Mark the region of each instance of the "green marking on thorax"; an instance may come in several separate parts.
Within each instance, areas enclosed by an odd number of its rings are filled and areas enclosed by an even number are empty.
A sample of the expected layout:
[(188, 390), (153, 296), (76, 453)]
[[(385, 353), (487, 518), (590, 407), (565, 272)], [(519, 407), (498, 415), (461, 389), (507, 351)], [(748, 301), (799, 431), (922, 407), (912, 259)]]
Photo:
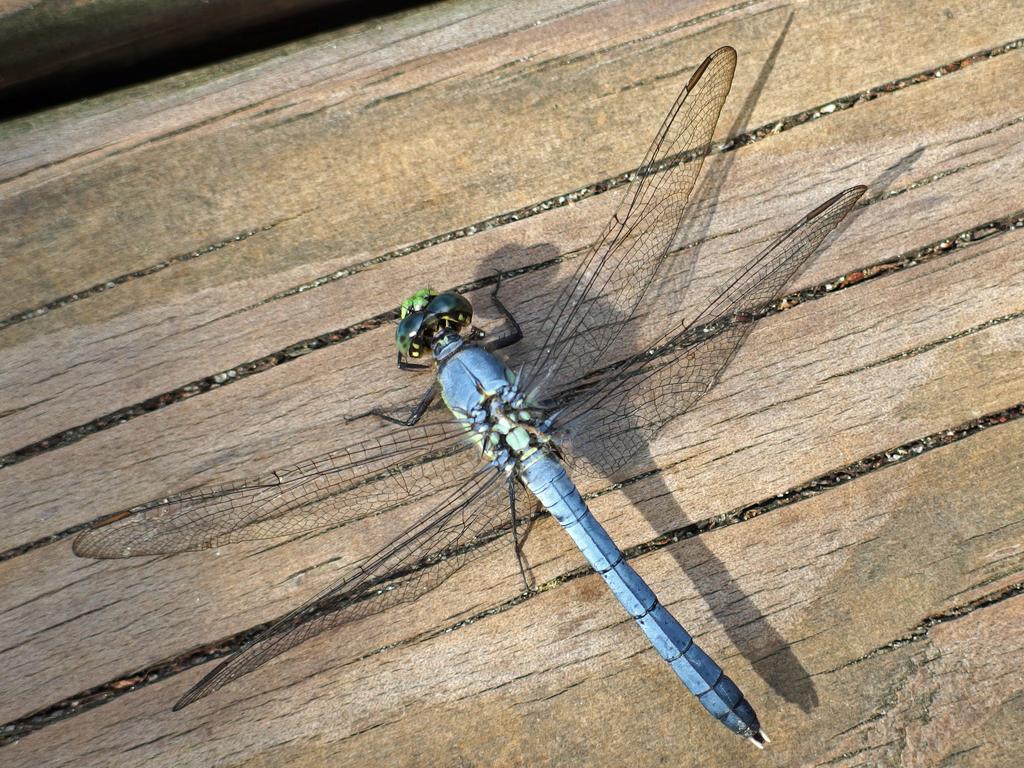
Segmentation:
[(519, 455), (530, 446), (530, 438), (529, 434), (525, 428), (521, 426), (517, 426), (506, 435), (506, 441), (512, 451)]

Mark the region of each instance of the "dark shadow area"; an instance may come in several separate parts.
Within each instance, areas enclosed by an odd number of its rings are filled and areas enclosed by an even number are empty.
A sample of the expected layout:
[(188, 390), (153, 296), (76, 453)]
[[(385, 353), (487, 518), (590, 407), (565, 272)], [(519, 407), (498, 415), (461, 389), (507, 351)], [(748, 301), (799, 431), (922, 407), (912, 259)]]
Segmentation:
[[(809, 713), (820, 703), (809, 673), (792, 650), (791, 642), (780, 634), (746, 593), (738, 586), (727, 565), (707, 547), (704, 537), (694, 536), (683, 547), (673, 547), (679, 566), (691, 579), (730, 640), (775, 693)], [(629, 476), (636, 477), (651, 473), (643, 482), (624, 484), (623, 489), (633, 506), (642, 511), (650, 498), (669, 499), (674, 508), (669, 516), (676, 531), (693, 523), (675, 494), (666, 485), (640, 429), (627, 423), (615, 436), (616, 445), (602, 446), (597, 440), (581, 441), (581, 449), (598, 471), (615, 482), (625, 478), (615, 476), (619, 467), (610, 461), (602, 468), (602, 458), (630, 454)], [(718, 201), (736, 157), (732, 151), (718, 155), (702, 181), (686, 219), (680, 227), (676, 245), (693, 245), (672, 257), (662, 270), (672, 270), (676, 280), (673, 289), (676, 300), (685, 291), (704, 245)], [(770, 75), (790, 24), (790, 15), (756, 83), (729, 131), (729, 136), (743, 133)], [(887, 168), (870, 183), (871, 197), (866, 203), (883, 195), (893, 182), (911, 169), (924, 150), (917, 149)], [(493, 279), (494, 271), (508, 271), (512, 263), (518, 263), (513, 249), (505, 248), (494, 253), (481, 264), (476, 277), (481, 280)], [(639, 339), (629, 338), (634, 325), (621, 318), (624, 328), (615, 345), (631, 350)], [(829, 238), (833, 243), (864, 208), (862, 203), (843, 220)], [(515, 314), (517, 304), (514, 281), (510, 281), (503, 297)], [(553, 282), (545, 291), (546, 295), (559, 296), (564, 286)], [(591, 310), (603, 317), (608, 315), (608, 308), (595, 303)], [(524, 346), (531, 346), (531, 324), (526, 321)], [(664, 532), (665, 524), (659, 519), (649, 518), (652, 527)], [(509, 350), (513, 360), (522, 360), (523, 351)], [(794, 223), (805, 211), (794, 211), (792, 220), (779, 225)], [(822, 190), (823, 201), (833, 190)], [(609, 361), (596, 360), (594, 369)]]
[[(703, 536), (690, 539), (687, 546), (673, 548), (679, 566), (691, 579), (710, 608), (715, 619), (725, 630), (730, 640), (776, 694), (808, 713), (815, 708), (819, 700), (809, 674), (793, 651), (789, 640), (780, 634), (733, 578), (727, 565), (706, 545)], [(689, 260), (695, 265), (705, 247), (702, 243), (710, 230), (711, 222), (721, 194), (737, 156), (735, 151), (718, 155), (719, 161), (709, 168), (697, 193), (702, 204), (699, 215), (683, 223), (680, 234), (686, 242), (697, 243)], [(728, 132), (732, 136), (744, 133), (770, 77), (792, 20), (790, 13), (750, 92)], [(681, 525), (691, 522), (678, 499), (664, 483), (662, 473), (652, 475), (655, 487), (644, 491), (642, 497), (635, 497), (645, 484), (627, 486), (624, 490), (634, 506), (643, 509), (643, 500), (650, 497), (671, 499), (675, 509), (672, 518), (679, 520)], [(646, 452), (640, 461), (640, 472), (657, 469), (653, 458)]]
[[(748, 595), (741, 590), (726, 565), (706, 545), (700, 536), (691, 539), (686, 546), (673, 548), (680, 568), (689, 576), (712, 611), (716, 622), (724, 627), (731, 641), (777, 694), (808, 712), (817, 706), (818, 698), (808, 673), (790, 647), (790, 642), (776, 631)], [(623, 490), (634, 506), (642, 511), (650, 498), (669, 499), (675, 507), (669, 518), (678, 522), (672, 528), (681, 528), (692, 522), (674, 494), (666, 485), (648, 446), (637, 430), (625, 426), (616, 437), (617, 445), (604, 448), (591, 441), (585, 446), (587, 457), (594, 467), (613, 479), (618, 468), (611, 465), (602, 468), (602, 456), (630, 454), (629, 473), (632, 477), (652, 473), (644, 482), (624, 485)], [(736, 155), (729, 152), (718, 155), (714, 164), (709, 163), (676, 239), (676, 246), (684, 243), (695, 244), (685, 252), (670, 257), (661, 270), (671, 270), (686, 283), (702, 250), (701, 243), (709, 231), (712, 217)], [(728, 133), (734, 135), (744, 132), (771, 73), (791, 20), (790, 15), (763, 67), (760, 75)], [(484, 279), (495, 271), (509, 268), (501, 260), (504, 254), (499, 251), (480, 266), (477, 277)], [(622, 318), (624, 329), (615, 343), (623, 349), (633, 349), (640, 341), (629, 337), (633, 326)], [(559, 296), (563, 286), (553, 284), (546, 294)], [(665, 529), (660, 519), (650, 519), (653, 528)], [(603, 317), (609, 309), (596, 307), (592, 309)], [(523, 329), (529, 344), (530, 328), (527, 324)], [(506, 298), (515, 292), (514, 285), (510, 285)], [(685, 626), (686, 616), (677, 616)], [(606, 361), (595, 361), (595, 369)], [(515, 299), (509, 307), (515, 312)]]
[[(114, 19), (106, 26), (97, 21), (92, 29), (80, 29), (69, 23), (46, 28), (46, 19), (36, 20), (35, 25), (13, 40), (9, 30), (5, 43), (25, 51), (24, 57), (8, 56), (5, 71), (0, 71), (0, 119), (7, 119), (165, 77), (186, 70), (203, 67), (324, 32), (357, 25), (367, 20), (404, 11), (426, 3), (409, 0), (386, 0), (376, 3), (361, 3), (350, 0), (323, 0), (318, 7), (289, 11), (284, 4), (270, 17), (268, 10), (258, 12), (242, 3), (220, 12), (213, 6), (205, 12), (183, 3), (185, 9), (175, 15), (173, 8), (162, 17), (142, 21)], [(307, 7), (317, 1), (307, 0)]]
[(865, 207), (885, 197), (887, 192), (896, 180), (910, 171), (914, 166), (925, 150), (925, 146), (919, 146), (885, 169), (871, 181), (867, 183), (868, 191), (866, 200), (862, 200), (836, 228), (832, 237), (836, 239), (840, 238), (843, 234), (861, 214)]

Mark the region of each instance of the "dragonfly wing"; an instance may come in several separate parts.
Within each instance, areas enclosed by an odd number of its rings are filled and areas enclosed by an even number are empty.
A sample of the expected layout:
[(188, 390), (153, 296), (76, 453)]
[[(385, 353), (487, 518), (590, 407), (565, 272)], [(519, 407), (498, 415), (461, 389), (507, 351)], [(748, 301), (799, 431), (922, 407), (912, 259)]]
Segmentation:
[(544, 345), (524, 368), (524, 378), (532, 393), (541, 390), (550, 391), (585, 375), (608, 359), (608, 353), (625, 324), (632, 318), (673, 242), (711, 140), (734, 73), (737, 52), (729, 46), (716, 50), (699, 66), (672, 105), (616, 212), (563, 288), (545, 319), (541, 322), (537, 337)]
[(492, 533), (512, 523), (504, 476), (491, 467), (484, 467), (451, 492), (435, 509), (412, 525), (397, 539), (329, 588), (279, 619), (236, 653), (221, 663), (183, 696), (173, 708), (178, 710), (258, 667), (287, 650), (323, 632), (381, 612), (397, 604), (412, 601), (436, 587), (464, 565), (500, 541)]
[(348, 447), (254, 479), (189, 490), (116, 515), (112, 520), (79, 535), (72, 546), (76, 555), (95, 558), (113, 558), (181, 552), (215, 547), (234, 542), (294, 535), (351, 522), (457, 486), (482, 463), (480, 455), (465, 438), (465, 428), (449, 416), (445, 419), (391, 431), (383, 436), (358, 442)]
[(714, 385), (762, 310), (780, 297), (787, 286), (828, 234), (846, 217), (866, 189), (860, 186), (845, 190), (811, 211), (746, 265), (697, 317), (680, 330), (663, 335), (649, 350), (578, 390), (571, 402), (562, 409), (554, 425), (567, 439), (569, 451), (582, 458), (573, 471), (617, 480), (633, 459), (643, 460), (648, 443), (668, 421), (686, 412)]

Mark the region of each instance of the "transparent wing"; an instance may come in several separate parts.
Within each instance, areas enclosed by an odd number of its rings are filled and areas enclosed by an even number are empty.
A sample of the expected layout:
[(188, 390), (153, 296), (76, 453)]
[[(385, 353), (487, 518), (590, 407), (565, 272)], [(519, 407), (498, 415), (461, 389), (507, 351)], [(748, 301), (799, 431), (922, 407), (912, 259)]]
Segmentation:
[(414, 600), (437, 586), (468, 562), (486, 551), (489, 534), (512, 522), (503, 475), (488, 466), (469, 477), (432, 511), (412, 525), (393, 542), (325, 591), (284, 616), (209, 673), (177, 702), (174, 709), (178, 710), (258, 667), (287, 650), (323, 632), (383, 611), (397, 604)]
[(709, 146), (734, 73), (737, 52), (731, 47), (722, 47), (710, 55), (693, 74), (670, 109), (616, 212), (563, 288), (538, 330), (544, 345), (524, 368), (524, 378), (533, 393), (538, 389), (551, 390), (579, 378), (606, 361), (608, 353), (625, 324), (632, 317), (671, 246)]
[(458, 485), (482, 463), (479, 452), (472, 449), (463, 426), (448, 415), (434, 422), (395, 430), (379, 438), (364, 440), (348, 447), (254, 479), (186, 491), (121, 514), (97, 528), (81, 533), (72, 548), (79, 557), (113, 558), (181, 552), (215, 547), (234, 542), (293, 535), (348, 523), (385, 511)]
[(758, 311), (779, 298), (791, 280), (828, 235), (850, 211), (867, 188), (860, 186), (845, 190), (810, 212), (745, 266), (715, 299), (684, 329), (663, 335), (644, 353), (575, 390), (559, 414), (553, 427), (566, 435), (569, 451), (581, 459), (573, 472), (614, 478), (634, 460), (647, 455), (647, 444), (664, 424), (690, 409), (713, 386), (758, 317)]

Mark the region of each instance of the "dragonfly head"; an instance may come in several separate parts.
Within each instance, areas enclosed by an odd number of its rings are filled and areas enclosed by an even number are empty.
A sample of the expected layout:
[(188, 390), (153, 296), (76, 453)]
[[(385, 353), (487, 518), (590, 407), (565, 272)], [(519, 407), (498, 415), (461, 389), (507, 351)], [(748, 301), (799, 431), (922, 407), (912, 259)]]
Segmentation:
[(431, 289), (422, 289), (403, 302), (400, 308), (400, 321), (396, 334), (396, 341), (400, 355), (412, 358), (418, 358), (431, 351), (435, 337), (444, 332), (453, 331), (458, 334), (471, 323), (473, 311), (470, 302), (460, 294), (452, 291), (439, 293)]

